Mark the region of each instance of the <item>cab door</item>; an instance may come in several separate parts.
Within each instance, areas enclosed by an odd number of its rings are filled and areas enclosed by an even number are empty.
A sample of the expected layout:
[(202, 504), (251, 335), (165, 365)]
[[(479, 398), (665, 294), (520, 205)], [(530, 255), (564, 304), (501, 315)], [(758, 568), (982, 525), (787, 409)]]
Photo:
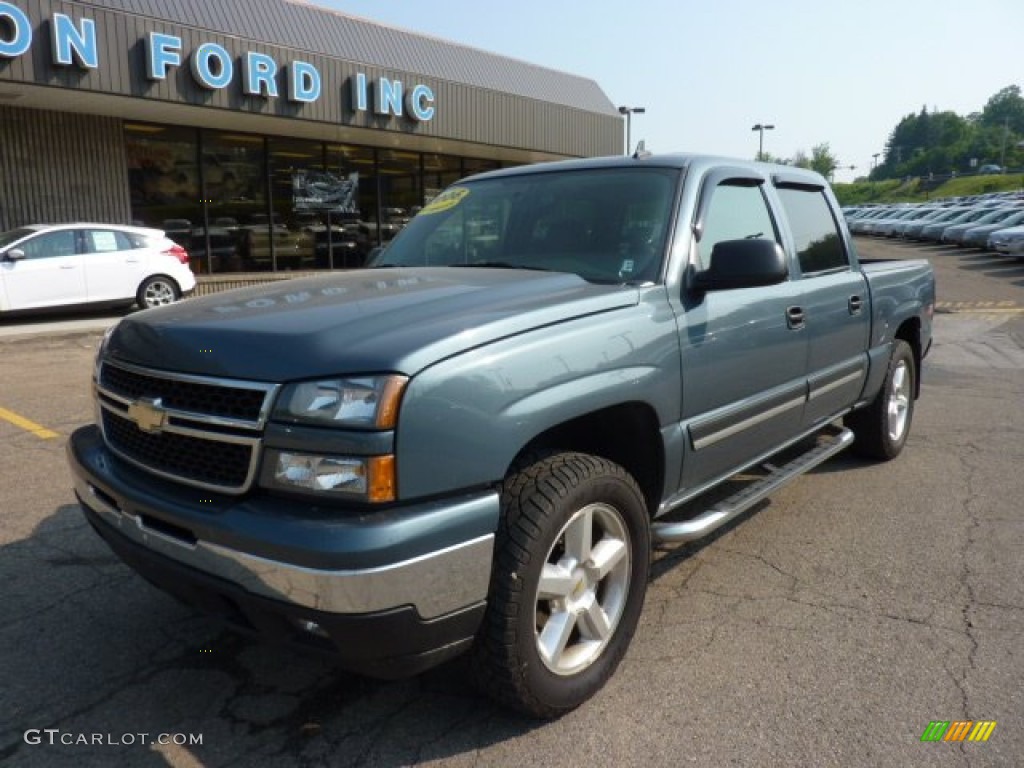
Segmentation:
[(803, 426), (806, 431), (829, 421), (859, 398), (867, 376), (870, 323), (870, 300), (866, 280), (853, 261), (825, 186), (776, 174), (773, 183), (789, 224), (799, 275), (798, 282), (802, 289), (808, 340), (808, 399), (803, 418)]
[(138, 247), (125, 232), (110, 229), (90, 228), (82, 230), (83, 259), (89, 302), (102, 302), (133, 299), (146, 274), (148, 255), (140, 240)]
[[(683, 311), (678, 318), (682, 371), (682, 423), (685, 440), (681, 485), (683, 492), (695, 490), (744, 466), (799, 433), (806, 396), (807, 333), (802, 317), (802, 287), (792, 277), (776, 285), (701, 292), (683, 287)], [(705, 178), (701, 190), (691, 258), (691, 270), (706, 270), (713, 246), (722, 240), (765, 239), (784, 245), (764, 188), (767, 180), (750, 169), (718, 169)]]
[[(87, 300), (85, 277), (81, 255), (78, 251), (78, 237), (75, 229), (61, 229), (41, 233), (14, 245), (8, 251), (0, 265), (0, 269), (10, 310), (20, 310), (51, 307), (83, 303)], [(15, 260), (9, 258), (10, 251), (21, 251), (23, 256)]]

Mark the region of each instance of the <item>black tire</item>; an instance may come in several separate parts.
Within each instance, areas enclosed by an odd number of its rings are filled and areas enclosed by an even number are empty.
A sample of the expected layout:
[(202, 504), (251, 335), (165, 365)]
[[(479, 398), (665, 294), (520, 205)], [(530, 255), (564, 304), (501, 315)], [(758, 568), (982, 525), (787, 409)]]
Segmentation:
[(895, 339), (883, 386), (873, 402), (868, 406), (847, 416), (843, 421), (855, 432), (854, 450), (859, 454), (872, 459), (887, 460), (895, 458), (903, 449), (910, 431), (914, 409), (917, 375), (914, 353), (907, 341)]
[[(473, 673), (481, 690), (499, 702), (533, 717), (552, 718), (574, 709), (595, 694), (613, 674), (628, 647), (639, 620), (648, 581), (651, 550), (649, 520), (644, 499), (635, 481), (622, 467), (598, 457), (576, 453), (563, 453), (534, 458), (505, 481), (502, 494), (502, 516), (497, 535), (488, 608), (473, 651)], [(541, 572), (545, 572), (547, 594), (541, 595)], [(583, 543), (589, 531), (590, 545)]]
[(164, 275), (154, 275), (143, 281), (138, 290), (136, 300), (140, 309), (148, 309), (173, 303), (179, 300), (181, 296), (180, 288), (175, 280)]

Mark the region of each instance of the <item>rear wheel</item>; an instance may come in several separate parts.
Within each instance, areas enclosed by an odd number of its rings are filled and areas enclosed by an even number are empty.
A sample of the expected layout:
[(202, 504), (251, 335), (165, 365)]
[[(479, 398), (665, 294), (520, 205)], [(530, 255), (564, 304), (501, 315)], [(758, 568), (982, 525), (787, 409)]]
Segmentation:
[(595, 694), (615, 671), (631, 640), (640, 615), (647, 584), (650, 558), (649, 521), (643, 496), (632, 477), (616, 464), (586, 454), (562, 453), (533, 460), (505, 482), (502, 498), (503, 517), (497, 539), (488, 609), (474, 653), (474, 670), (482, 690), (501, 702), (535, 717), (555, 717), (576, 707)]
[(907, 342), (897, 338), (894, 343), (883, 387), (871, 405), (846, 417), (844, 421), (855, 433), (854, 450), (866, 457), (885, 460), (893, 459), (902, 451), (909, 434), (913, 415), (917, 373), (913, 351)]
[(146, 309), (166, 305), (177, 301), (181, 294), (177, 283), (171, 278), (161, 275), (148, 277), (141, 285), (137, 294), (137, 302), (141, 308)]

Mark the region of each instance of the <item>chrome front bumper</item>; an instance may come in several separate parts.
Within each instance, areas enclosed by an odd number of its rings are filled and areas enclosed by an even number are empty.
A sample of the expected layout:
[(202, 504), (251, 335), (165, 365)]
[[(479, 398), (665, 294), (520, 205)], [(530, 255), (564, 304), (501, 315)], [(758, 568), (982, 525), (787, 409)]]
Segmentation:
[[(222, 532), (202, 520), (223, 518), (193, 504), (191, 520), (182, 512), (184, 499), (162, 499), (157, 492), (138, 492), (139, 471), (120, 462), (106, 451), (95, 435), (74, 435), (67, 448), (77, 497), (95, 516), (130, 542), (183, 565), (228, 582), (253, 595), (332, 614), (366, 614), (411, 605), (422, 619), (432, 619), (484, 601), (488, 590), (494, 541), (494, 530), (498, 514), (498, 497), (493, 491), (425, 505), (420, 516), (415, 508), (381, 516), (375, 523), (372, 515), (352, 516), (346, 520), (281, 517), (278, 532), (267, 521), (274, 513), (263, 510), (234, 514), (233, 519), (247, 524), (249, 539), (260, 535), (269, 547), (291, 538), (300, 548), (302, 541), (315, 542), (320, 548), (307, 559), (319, 563), (332, 554), (331, 541), (351, 547), (359, 537), (381, 543), (378, 561), (394, 550), (393, 541), (401, 539), (401, 550), (417, 554), (368, 567), (334, 567), (290, 562), (224, 545)], [(440, 536), (430, 520), (451, 527)], [(164, 523), (168, 519), (182, 522), (182, 528)], [(452, 542), (468, 530), (476, 533)], [(457, 529), (446, 521), (462, 521)]]

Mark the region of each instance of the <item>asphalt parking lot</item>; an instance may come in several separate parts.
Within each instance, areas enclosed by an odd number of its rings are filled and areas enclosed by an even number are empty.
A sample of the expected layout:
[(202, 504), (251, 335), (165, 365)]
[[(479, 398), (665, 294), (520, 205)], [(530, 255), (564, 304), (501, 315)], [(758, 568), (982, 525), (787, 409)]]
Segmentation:
[[(88, 385), (99, 329), (5, 324), (0, 343), (0, 584), (0, 762), (20, 766), (395, 766), (417, 764), (440, 766), (1019, 766), (1024, 751), (1024, 262), (988, 254), (861, 240), (861, 254), (874, 257), (930, 257), (937, 269), (940, 300), (935, 346), (924, 367), (924, 389), (907, 449), (894, 463), (874, 464), (842, 455), (782, 491), (708, 542), (659, 550), (638, 635), (616, 676), (594, 700), (556, 722), (538, 723), (509, 715), (476, 694), (460, 661), (411, 680), (381, 683), (338, 671), (328, 662), (239, 638), (148, 585), (119, 562), (88, 527), (74, 503), (63, 453), (66, 436), (92, 416)], [(987, 742), (921, 742), (930, 721), (996, 721)]]

